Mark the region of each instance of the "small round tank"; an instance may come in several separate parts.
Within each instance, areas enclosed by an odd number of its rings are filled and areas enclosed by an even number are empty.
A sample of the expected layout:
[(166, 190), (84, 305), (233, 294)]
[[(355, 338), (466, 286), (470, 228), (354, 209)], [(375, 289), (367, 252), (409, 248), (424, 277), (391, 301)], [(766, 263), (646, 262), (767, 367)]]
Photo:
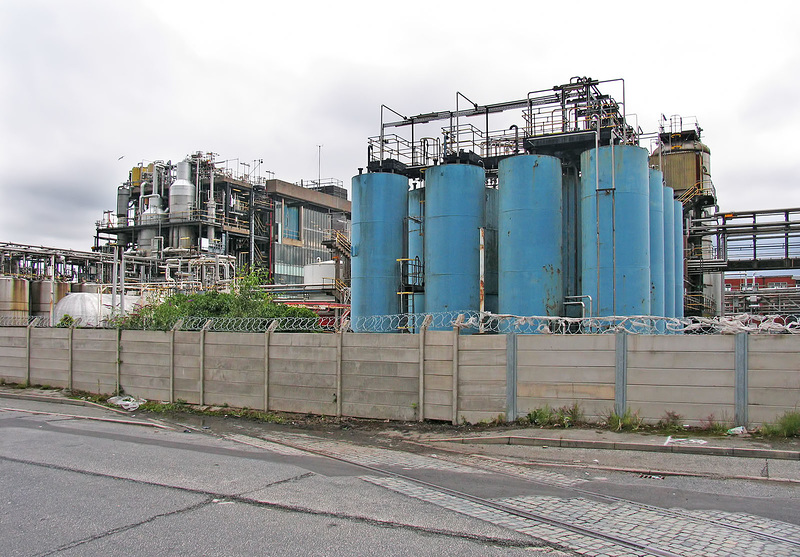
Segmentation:
[(503, 159), (499, 165), (498, 282), (498, 313), (525, 316), (558, 316), (563, 314), (562, 245), (562, 175), (560, 158), (542, 155), (520, 155)]
[(30, 314), (35, 317), (48, 317), (52, 308), (63, 298), (70, 292), (70, 283), (56, 281), (53, 286), (51, 280), (35, 280), (30, 282)]
[(478, 311), (480, 303), (480, 230), (484, 222), (484, 202), (485, 173), (482, 167), (464, 164), (447, 164), (430, 167), (425, 173), (426, 203), (424, 247), (425, 253), (425, 299), (426, 313), (451, 312), (466, 310)]
[(14, 277), (0, 276), (0, 317), (25, 319), (29, 316), (29, 283), (27, 280)]
[(70, 283), (70, 293), (99, 293), (101, 290), (101, 285), (94, 283)]
[[(592, 296), (596, 316), (650, 315), (650, 301), (649, 178), (646, 149), (628, 145), (617, 145), (588, 150), (581, 154), (581, 246), (583, 294)], [(599, 158), (599, 177), (595, 159)]]

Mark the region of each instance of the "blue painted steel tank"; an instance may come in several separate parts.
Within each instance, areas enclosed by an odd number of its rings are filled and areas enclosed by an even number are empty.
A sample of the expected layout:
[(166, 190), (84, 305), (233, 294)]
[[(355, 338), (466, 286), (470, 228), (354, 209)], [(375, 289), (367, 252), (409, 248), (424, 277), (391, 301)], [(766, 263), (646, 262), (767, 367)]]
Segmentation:
[[(424, 263), (423, 241), (424, 237), (424, 211), (425, 191), (423, 187), (409, 191), (408, 210), (408, 252), (407, 256), (410, 260), (410, 273), (420, 273), (410, 277), (412, 283), (424, 284), (421, 273)], [(424, 301), (424, 292), (410, 295), (409, 313), (421, 313), (425, 312)]]
[(499, 190), (498, 313), (525, 316), (563, 316), (562, 239), (562, 174), (560, 158), (542, 155), (519, 155), (504, 159), (499, 163), (498, 178)]
[(498, 217), (499, 193), (497, 187), (486, 187), (485, 192), (484, 225), (485, 232), (484, 249), (484, 274), (485, 280), (484, 284), (485, 294), (484, 308), (486, 312), (498, 313)]
[(426, 188), (424, 249), (425, 255), (425, 313), (454, 312), (465, 310), (477, 311), (480, 305), (479, 254), (480, 228), (483, 224), (484, 214), (484, 193), (485, 173), (482, 167), (463, 164), (447, 164), (428, 168), (425, 174)]
[[(359, 318), (375, 315), (398, 314), (400, 309), (398, 291), (401, 281), (400, 268), (396, 260), (404, 255), (405, 218), (408, 205), (408, 179), (402, 175), (387, 173), (369, 173), (355, 176), (352, 180), (353, 200), (352, 206), (351, 313), (354, 331), (361, 332)], [(369, 329), (375, 332), (392, 332), (393, 328), (379, 330)]]
[(674, 230), (675, 238), (675, 248), (676, 300), (675, 308), (676, 316), (680, 318), (684, 317), (684, 253), (683, 230), (683, 208), (680, 201), (676, 200), (674, 202), (675, 212), (674, 216), (675, 220)]
[(650, 218), (650, 264), (651, 296), (651, 315), (664, 317), (665, 313), (665, 276), (664, 267), (665, 259), (664, 236), (664, 195), (663, 174), (660, 170), (649, 169)]
[[(650, 310), (649, 178), (646, 149), (628, 145), (617, 145), (588, 150), (581, 154), (581, 234), (582, 286), (583, 294), (592, 296), (597, 316), (649, 315)], [(599, 159), (599, 177), (595, 164)]]
[(674, 230), (674, 189), (664, 184), (663, 193), (663, 210), (664, 264), (665, 286), (665, 317), (675, 317), (675, 295), (676, 291), (675, 282), (675, 270), (674, 243), (675, 239)]

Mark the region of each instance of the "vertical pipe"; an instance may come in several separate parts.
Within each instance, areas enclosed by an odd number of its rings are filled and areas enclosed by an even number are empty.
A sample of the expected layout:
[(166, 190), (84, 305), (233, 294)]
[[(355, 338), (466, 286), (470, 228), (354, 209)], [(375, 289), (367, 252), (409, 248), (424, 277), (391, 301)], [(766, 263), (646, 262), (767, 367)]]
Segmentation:
[(54, 315), (55, 297), (56, 293), (55, 288), (55, 254), (51, 254), (50, 289), (49, 312), (49, 325), (50, 327), (54, 326)]

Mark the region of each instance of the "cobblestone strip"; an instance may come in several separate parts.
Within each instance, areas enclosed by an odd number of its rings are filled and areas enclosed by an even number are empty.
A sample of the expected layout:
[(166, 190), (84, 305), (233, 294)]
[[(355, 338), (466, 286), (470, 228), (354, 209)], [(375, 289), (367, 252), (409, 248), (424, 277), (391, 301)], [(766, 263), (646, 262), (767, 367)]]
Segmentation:
[[(800, 542), (800, 526), (757, 516), (741, 513), (731, 513), (723, 511), (708, 510), (702, 511), (682, 511), (684, 514), (695, 516), (701, 519), (721, 522), (754, 532), (780, 537)], [(800, 556), (800, 547), (796, 547), (796, 552)]]
[(587, 480), (580, 478), (573, 478), (562, 474), (515, 464), (493, 459), (477, 457), (469, 455), (443, 455), (435, 458), (457, 463), (465, 463), (469, 466), (492, 472), (500, 473), (551, 485), (561, 487), (573, 487), (587, 482)]
[[(529, 496), (502, 500), (503, 504), (525, 511), (539, 513), (572, 524), (612, 535), (620, 535), (635, 542), (654, 546), (687, 557), (705, 556), (714, 557), (727, 557), (731, 555), (784, 557), (797, 556), (800, 550), (797, 546), (762, 539), (744, 530), (738, 531), (705, 522), (675, 516), (658, 510), (620, 502), (608, 504), (577, 498), (567, 501), (553, 497)], [(705, 513), (715, 515), (715, 520), (729, 522), (732, 515), (728, 513)], [(754, 521), (765, 523), (766, 519), (748, 515), (747, 522)], [(778, 523), (785, 530), (786, 525)], [(704, 513), (693, 513), (699, 516)]]
[(484, 505), (447, 494), (397, 478), (364, 476), (360, 478), (368, 482), (414, 498), (428, 502), (450, 510), (522, 533), (560, 548), (591, 557), (643, 557), (649, 554), (622, 547), (605, 540), (582, 535), (550, 525), (521, 517)]
[(434, 458), (387, 449), (360, 446), (339, 441), (331, 441), (302, 434), (282, 433), (261, 434), (263, 439), (277, 443), (288, 443), (298, 448), (316, 451), (329, 455), (345, 459), (354, 463), (372, 466), (391, 466), (406, 470), (417, 469), (426, 469), (474, 474), (484, 474), (489, 472), (478, 469)]
[(255, 437), (238, 434), (231, 434), (223, 436), (225, 438), (240, 443), (264, 449), (277, 454), (285, 456), (308, 456), (309, 453), (301, 450), (276, 443), (267, 441), (263, 439)]

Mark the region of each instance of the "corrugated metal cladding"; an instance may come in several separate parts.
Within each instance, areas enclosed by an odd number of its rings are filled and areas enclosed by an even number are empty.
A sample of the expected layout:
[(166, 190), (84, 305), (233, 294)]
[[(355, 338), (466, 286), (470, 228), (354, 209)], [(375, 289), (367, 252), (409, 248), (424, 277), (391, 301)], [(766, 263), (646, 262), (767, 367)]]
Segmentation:
[[(693, 187), (697, 183), (703, 181), (705, 187), (710, 187), (710, 153), (707, 147), (699, 142), (691, 142), (683, 145), (678, 149), (664, 152), (660, 159), (660, 163), (666, 184), (673, 188), (676, 192), (681, 192)], [(659, 157), (657, 153), (651, 156), (650, 165), (659, 166)]]
[[(581, 186), (582, 209), (581, 215), (582, 273), (583, 292), (594, 299), (595, 314), (599, 316), (628, 315), (650, 315), (649, 175), (648, 170), (648, 152), (644, 148), (627, 145), (601, 147), (584, 152), (581, 156), (582, 179)], [(599, 157), (599, 170), (595, 165), (595, 157)]]
[(561, 162), (558, 158), (542, 155), (519, 155), (502, 160), (499, 165), (499, 258), (498, 275), (499, 285), (498, 304), (500, 313), (524, 316), (563, 316), (562, 239), (562, 177)]
[(425, 270), (426, 312), (443, 312), (478, 309), (480, 304), (480, 228), (484, 225), (485, 185), (485, 173), (482, 167), (463, 164), (448, 164), (429, 168), (426, 172), (426, 204), (424, 247), (426, 259)]
[(352, 212), (353, 216), (351, 262), (351, 314), (356, 328), (359, 317), (378, 315), (397, 314), (400, 310), (398, 291), (401, 281), (401, 274), (397, 259), (403, 257), (406, 230), (405, 221), (408, 204), (408, 179), (402, 175), (387, 173), (370, 173), (355, 176), (352, 181), (353, 199)]

